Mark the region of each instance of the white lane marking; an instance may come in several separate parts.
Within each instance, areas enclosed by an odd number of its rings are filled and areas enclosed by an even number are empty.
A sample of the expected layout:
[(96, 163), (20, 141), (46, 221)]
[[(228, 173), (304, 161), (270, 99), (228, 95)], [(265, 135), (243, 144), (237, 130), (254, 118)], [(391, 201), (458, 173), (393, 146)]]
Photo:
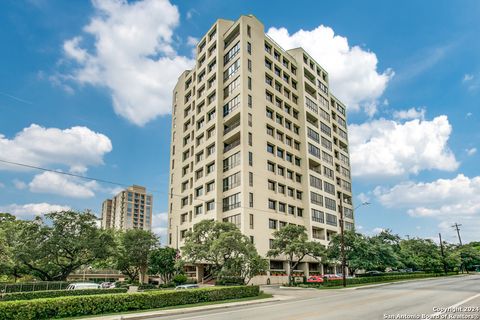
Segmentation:
[(440, 311), (430, 315), (428, 318), (429, 319), (436, 317), (447, 312), (449, 311), (447, 310), (452, 310), (478, 297), (480, 297), (480, 293), (475, 295), (461, 301), (453, 305), (446, 308), (442, 311)]

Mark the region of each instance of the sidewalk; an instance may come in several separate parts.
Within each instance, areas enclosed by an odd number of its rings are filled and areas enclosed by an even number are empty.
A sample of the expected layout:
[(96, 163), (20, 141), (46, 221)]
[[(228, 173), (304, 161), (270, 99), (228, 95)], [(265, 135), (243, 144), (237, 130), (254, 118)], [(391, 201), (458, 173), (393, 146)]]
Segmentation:
[(255, 300), (247, 301), (224, 303), (203, 306), (189, 307), (185, 307), (173, 309), (160, 310), (148, 311), (132, 313), (111, 315), (107, 316), (94, 316), (84, 319), (114, 320), (132, 320), (149, 319), (154, 317), (167, 316), (178, 315), (185, 314), (193, 312), (214, 310), (231, 308), (239, 306), (254, 305), (280, 301), (289, 299), (291, 297), (273, 296), (275, 297)]

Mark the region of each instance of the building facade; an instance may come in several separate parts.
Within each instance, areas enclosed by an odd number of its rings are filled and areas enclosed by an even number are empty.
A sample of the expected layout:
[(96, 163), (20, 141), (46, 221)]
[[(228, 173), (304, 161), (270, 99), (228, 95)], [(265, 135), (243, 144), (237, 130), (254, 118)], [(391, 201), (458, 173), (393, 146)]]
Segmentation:
[[(343, 211), (345, 230), (354, 227), (345, 106), (330, 92), (328, 74), (302, 47), (286, 51), (265, 34), (263, 24), (252, 15), (240, 17), (237, 21), (218, 20), (198, 43), (195, 67), (182, 73), (174, 90), (172, 117), (168, 243), (175, 248), (182, 248), (185, 234), (196, 223), (204, 219), (232, 222), (254, 242), (259, 253), (265, 256), (270, 246), (273, 232), (288, 223), (305, 226), (310, 239), (327, 245), (331, 236), (340, 232), (340, 210)], [(324, 270), (324, 265), (308, 260), (300, 266), (302, 272), (333, 272), (333, 269)], [(286, 263), (280, 258), (270, 260), (270, 271), (286, 269)]]
[(126, 230), (134, 228), (146, 230), (151, 230), (153, 199), (152, 194), (148, 194), (145, 188), (141, 186), (133, 185), (124, 190), (120, 191), (113, 199), (108, 199), (103, 202), (102, 207), (102, 228), (111, 228), (119, 230)]

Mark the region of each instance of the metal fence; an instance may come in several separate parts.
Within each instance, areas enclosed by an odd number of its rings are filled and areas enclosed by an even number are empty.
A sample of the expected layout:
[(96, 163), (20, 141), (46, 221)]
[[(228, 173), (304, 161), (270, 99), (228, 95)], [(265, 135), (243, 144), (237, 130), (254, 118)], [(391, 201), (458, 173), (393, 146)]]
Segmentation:
[(66, 289), (70, 282), (62, 281), (41, 281), (37, 282), (30, 282), (8, 283), (0, 283), (0, 293), (26, 292), (31, 291), (55, 290), (62, 290)]

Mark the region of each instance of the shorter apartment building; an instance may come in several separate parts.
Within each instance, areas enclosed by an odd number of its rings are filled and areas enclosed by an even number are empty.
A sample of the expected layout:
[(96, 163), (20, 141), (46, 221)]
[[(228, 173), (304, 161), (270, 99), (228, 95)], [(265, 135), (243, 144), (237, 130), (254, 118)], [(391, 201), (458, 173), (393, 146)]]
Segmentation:
[(106, 229), (109, 228), (120, 230), (136, 229), (151, 230), (153, 199), (152, 194), (147, 194), (146, 188), (138, 185), (133, 185), (119, 192), (116, 196), (111, 199), (106, 199), (102, 204), (102, 228)]

